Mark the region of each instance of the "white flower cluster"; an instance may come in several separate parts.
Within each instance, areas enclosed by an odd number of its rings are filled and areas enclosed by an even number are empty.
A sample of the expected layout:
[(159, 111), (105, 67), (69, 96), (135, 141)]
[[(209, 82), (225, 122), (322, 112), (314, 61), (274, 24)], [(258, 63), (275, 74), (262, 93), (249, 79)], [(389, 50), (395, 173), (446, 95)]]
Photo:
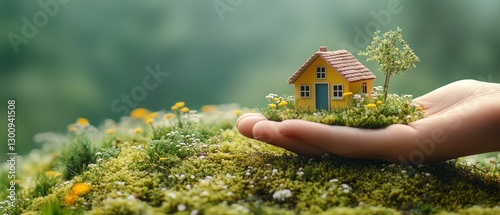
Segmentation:
[(278, 97), (278, 95), (273, 93), (269, 93), (271, 94), (268, 94), (265, 98), (269, 100), (273, 100), (275, 97)]
[(291, 197), (292, 196), (292, 192), (288, 189), (283, 189), (285, 190), (280, 190), (276, 191), (273, 195), (273, 199), (275, 199), (279, 201), (285, 201), (286, 199)]

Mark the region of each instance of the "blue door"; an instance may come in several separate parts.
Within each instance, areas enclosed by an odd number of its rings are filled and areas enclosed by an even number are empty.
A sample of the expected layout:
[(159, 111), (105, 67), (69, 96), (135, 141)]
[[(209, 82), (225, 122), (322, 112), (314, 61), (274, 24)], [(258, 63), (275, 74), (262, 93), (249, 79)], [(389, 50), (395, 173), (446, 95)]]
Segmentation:
[(319, 110), (325, 110), (329, 109), (328, 104), (328, 84), (315, 84), (315, 95), (316, 109)]

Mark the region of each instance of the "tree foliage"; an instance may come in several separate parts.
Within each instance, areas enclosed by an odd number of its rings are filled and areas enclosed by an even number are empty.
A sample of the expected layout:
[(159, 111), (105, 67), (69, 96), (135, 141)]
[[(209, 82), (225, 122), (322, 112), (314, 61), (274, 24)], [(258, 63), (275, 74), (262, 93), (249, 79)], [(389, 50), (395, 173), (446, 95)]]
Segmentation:
[(366, 51), (360, 51), (358, 55), (368, 56), (367, 61), (377, 61), (380, 66), (379, 71), (383, 72), (386, 76), (384, 87), (384, 100), (387, 96), (390, 77), (395, 74), (400, 74), (408, 70), (408, 69), (416, 67), (414, 62), (420, 61), (418, 57), (413, 51), (402, 37), (402, 29), (398, 27), (396, 31), (389, 31), (380, 36), (380, 31), (375, 32), (372, 42), (366, 49)]

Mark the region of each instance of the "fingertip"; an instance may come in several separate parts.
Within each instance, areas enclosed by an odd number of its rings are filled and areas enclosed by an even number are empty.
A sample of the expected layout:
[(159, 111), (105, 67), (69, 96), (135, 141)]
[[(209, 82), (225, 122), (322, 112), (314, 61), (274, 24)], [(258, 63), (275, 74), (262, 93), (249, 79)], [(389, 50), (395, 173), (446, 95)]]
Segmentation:
[(255, 124), (252, 131), (254, 138), (261, 141), (266, 142), (272, 142), (276, 134), (279, 134), (279, 131), (278, 131), (280, 123), (266, 120), (267, 121), (260, 121)]
[(259, 114), (247, 114), (243, 115), (238, 119), (236, 123), (236, 127), (242, 135), (243, 135), (249, 138), (254, 138), (253, 129), (256, 123), (260, 122), (261, 121), (267, 120), (265, 117)]
[(238, 126), (238, 124), (243, 120), (246, 118), (251, 117), (264, 117), (260, 114), (256, 113), (248, 113), (241, 115), (237, 120), (235, 124), (236, 126), (237, 128)]

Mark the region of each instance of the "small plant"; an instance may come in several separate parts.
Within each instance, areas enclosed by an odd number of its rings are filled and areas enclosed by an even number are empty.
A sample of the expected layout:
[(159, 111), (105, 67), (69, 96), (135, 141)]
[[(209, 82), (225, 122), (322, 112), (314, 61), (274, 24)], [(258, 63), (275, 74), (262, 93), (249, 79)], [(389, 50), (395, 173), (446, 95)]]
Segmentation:
[(69, 180), (74, 176), (82, 173), (85, 168), (88, 164), (95, 163), (96, 159), (95, 154), (96, 151), (92, 143), (88, 138), (82, 136), (78, 136), (73, 138), (65, 147), (62, 151), (60, 159), (60, 163), (62, 164), (64, 170), (63, 173), (63, 178)]
[(277, 94), (271, 93), (265, 97), (268, 103), (266, 108), (261, 108), (260, 110), (268, 119), (276, 121), (281, 121), (282, 115), (283, 114), (291, 113), (295, 108), (294, 105), (295, 104), (293, 96), (278, 96)]
[(172, 109), (170, 110), (174, 111), (177, 117), (178, 127), (182, 128), (185, 124), (187, 122), (184, 122), (183, 117), (183, 115), (188, 113), (191, 110), (187, 107), (185, 107), (185, 103), (183, 102), (178, 102), (170, 108)]
[(57, 173), (52, 171), (48, 171), (48, 172), (38, 174), (35, 181), (35, 186), (33, 189), (30, 193), (31, 198), (42, 197), (48, 195), (53, 187), (57, 182), (56, 178), (60, 176), (60, 173)]
[(360, 51), (358, 55), (368, 56), (367, 62), (373, 60), (378, 62), (380, 66), (379, 71), (383, 72), (386, 76), (384, 86), (384, 95), (383, 99), (386, 101), (387, 97), (390, 77), (395, 74), (400, 74), (408, 70), (408, 69), (416, 67), (414, 62), (420, 61), (418, 57), (413, 51), (402, 37), (402, 29), (398, 27), (396, 31), (391, 31), (384, 33), (382, 37), (379, 37), (380, 31), (375, 32), (375, 34), (371, 43), (366, 49), (366, 51)]

